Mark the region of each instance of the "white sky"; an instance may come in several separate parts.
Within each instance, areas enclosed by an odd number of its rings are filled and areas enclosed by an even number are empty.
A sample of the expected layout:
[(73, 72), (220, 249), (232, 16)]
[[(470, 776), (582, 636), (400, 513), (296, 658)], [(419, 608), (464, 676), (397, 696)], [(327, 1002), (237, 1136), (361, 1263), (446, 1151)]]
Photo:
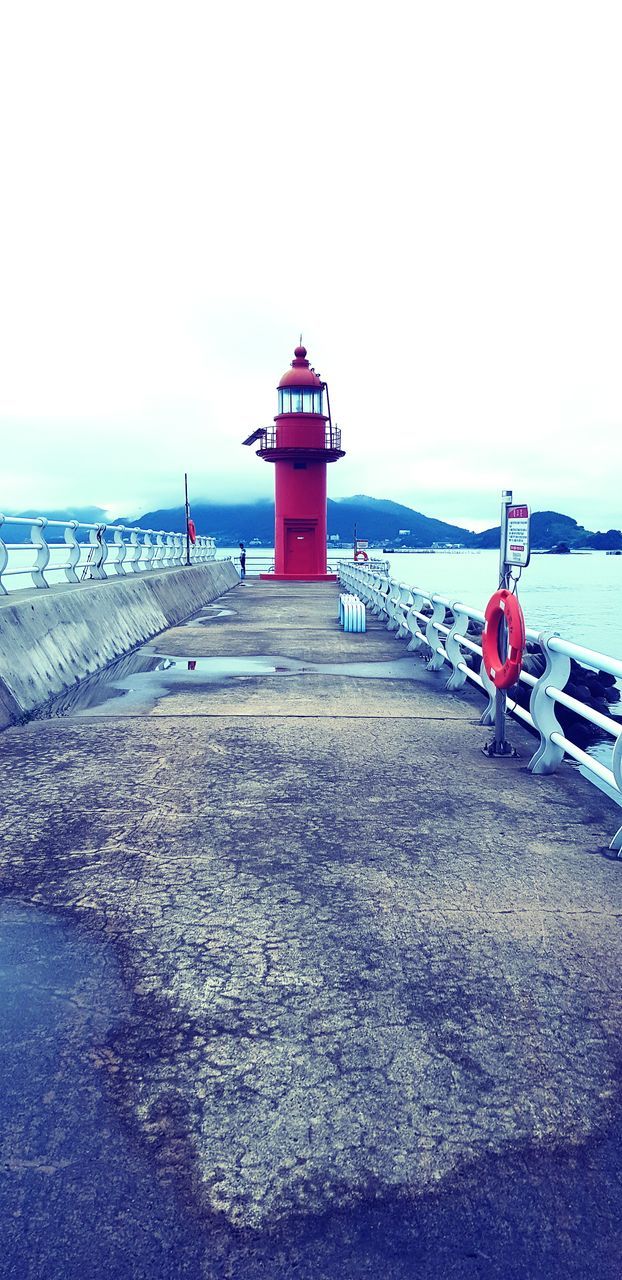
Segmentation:
[(404, 502), (426, 513), (480, 527), (496, 522), (500, 488), (600, 529), (622, 524), (622, 164), (622, 9), (618, 3), (453, 3), (284, 3), (62, 3), (36, 3), (3, 6), (0, 30), (0, 415), (2, 472), (0, 508), (95, 503), (123, 515), (182, 501), (185, 468), (194, 498), (269, 496), (274, 472), (239, 442), (276, 413), (276, 387), (301, 330), (312, 362), (329, 384), (334, 417), (343, 430), (347, 458), (329, 469), (331, 496), (363, 492)]

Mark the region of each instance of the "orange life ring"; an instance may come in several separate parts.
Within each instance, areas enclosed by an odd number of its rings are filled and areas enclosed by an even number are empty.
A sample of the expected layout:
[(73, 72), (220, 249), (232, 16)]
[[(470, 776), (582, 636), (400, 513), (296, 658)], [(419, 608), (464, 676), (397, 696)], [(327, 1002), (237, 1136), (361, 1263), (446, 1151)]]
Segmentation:
[[(482, 652), (484, 664), (489, 677), (498, 689), (507, 689), (519, 680), (522, 662), (522, 655), (526, 641), (525, 622), (523, 612), (516, 595), (504, 588), (494, 593), (488, 603), (485, 613), (485, 623), (482, 639)], [(508, 643), (508, 656), (504, 662), (499, 653), (499, 630), (504, 617), (507, 625)]]
[(356, 552), (353, 559), (357, 562), (368, 562), (368, 556), (366, 552), (361, 549)]
[(190, 542), (194, 545), (196, 542), (196, 528), (195, 524), (193, 520), (189, 518), (188, 521), (188, 534)]

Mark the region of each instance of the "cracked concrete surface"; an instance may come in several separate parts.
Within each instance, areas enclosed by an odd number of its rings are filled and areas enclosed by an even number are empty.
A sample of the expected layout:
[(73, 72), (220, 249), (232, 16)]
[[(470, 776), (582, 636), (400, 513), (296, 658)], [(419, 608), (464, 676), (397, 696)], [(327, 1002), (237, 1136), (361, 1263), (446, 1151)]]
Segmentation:
[[(31, 723), (2, 735), (5, 814), (1, 867), (5, 893), (59, 913), (113, 948), (128, 1000), (123, 1016), (93, 1048), (93, 1069), (164, 1182), (172, 1180), (202, 1220), (256, 1233), (287, 1230), (287, 1224), (394, 1202), (399, 1221), (463, 1178), (475, 1186), (492, 1159), (530, 1158), (577, 1159), (617, 1123), (620, 1013), (621, 866), (603, 857), (616, 809), (569, 767), (554, 778), (532, 778), (524, 769), (534, 741), (513, 724), (519, 760), (489, 761), (481, 755), (480, 701), (473, 694), (447, 695), (438, 676), (410, 682), (317, 675), (261, 676), (167, 692), (146, 716), (111, 703), (109, 715)], [(249, 582), (226, 597), (234, 615), (173, 629), (150, 647), (174, 655), (277, 653), (306, 661), (386, 660), (405, 654), (404, 644), (375, 625), (367, 635), (343, 636), (334, 621), (336, 587)], [(613, 1277), (622, 1200), (619, 1167), (598, 1245), (602, 1274)], [(577, 1259), (581, 1192), (553, 1243), (569, 1275)], [(489, 1241), (475, 1271), (463, 1259), (437, 1274), (512, 1275), (516, 1227), (502, 1271)], [(201, 1275), (256, 1274), (230, 1260), (201, 1264)], [(320, 1246), (314, 1262), (297, 1274), (325, 1274)], [(326, 1274), (366, 1275), (343, 1261)], [(437, 1275), (428, 1270), (386, 1270), (385, 1275)]]

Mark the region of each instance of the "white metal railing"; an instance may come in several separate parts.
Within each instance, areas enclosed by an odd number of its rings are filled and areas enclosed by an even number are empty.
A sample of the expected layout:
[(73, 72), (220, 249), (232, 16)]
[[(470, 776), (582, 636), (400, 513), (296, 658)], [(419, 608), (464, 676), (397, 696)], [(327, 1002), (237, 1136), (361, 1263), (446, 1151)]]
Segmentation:
[[(590, 670), (604, 672), (616, 680), (622, 680), (622, 661), (566, 640), (554, 631), (536, 631), (526, 628), (527, 641), (539, 647), (545, 667), (539, 677), (521, 670), (520, 683), (529, 689), (529, 709), (508, 696), (507, 709), (538, 734), (541, 739), (528, 765), (531, 772), (541, 774), (555, 772), (566, 753), (578, 762), (588, 777), (616, 802), (622, 806), (622, 722), (599, 711), (566, 691), (571, 672), (571, 660)], [(464, 602), (395, 581), (385, 572), (342, 559), (338, 568), (341, 583), (354, 593), (401, 638), (408, 638), (408, 649), (421, 651), (427, 658), (427, 669), (439, 670), (446, 665), (451, 669), (445, 688), (456, 691), (469, 680), (487, 694), (488, 702), (481, 718), (481, 724), (494, 724), (495, 687), (487, 674), (483, 661), (478, 672), (471, 669), (465, 660), (465, 653), (482, 658), (481, 636), (473, 633), (484, 624), (484, 612)], [(594, 758), (565, 735), (556, 715), (556, 705), (564, 706), (614, 740), (610, 768)], [(622, 851), (622, 825), (612, 839), (610, 849)], [(473, 622), (478, 626), (468, 635), (469, 624)]]
[[(32, 584), (39, 589), (54, 586), (62, 575), (67, 582), (76, 583), (86, 579), (103, 579), (183, 564), (186, 559), (186, 534), (116, 525), (94, 524), (49, 519), (43, 516), (33, 518), (0, 515), (0, 596)], [(191, 546), (191, 563), (196, 565), (215, 558), (215, 543), (212, 537), (197, 536), (196, 543)], [(7, 525), (28, 532), (29, 536), (21, 540), (6, 542), (2, 535)]]

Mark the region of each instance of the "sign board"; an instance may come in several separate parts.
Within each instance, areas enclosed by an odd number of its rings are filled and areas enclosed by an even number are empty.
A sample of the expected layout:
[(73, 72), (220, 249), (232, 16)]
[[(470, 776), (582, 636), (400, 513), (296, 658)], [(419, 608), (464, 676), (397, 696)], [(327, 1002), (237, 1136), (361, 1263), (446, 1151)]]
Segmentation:
[(525, 504), (514, 504), (507, 507), (506, 517), (507, 521), (505, 556), (506, 564), (525, 567), (529, 564), (530, 556), (530, 507)]
[(366, 550), (369, 544), (368, 541), (358, 539), (356, 543), (356, 550)]

